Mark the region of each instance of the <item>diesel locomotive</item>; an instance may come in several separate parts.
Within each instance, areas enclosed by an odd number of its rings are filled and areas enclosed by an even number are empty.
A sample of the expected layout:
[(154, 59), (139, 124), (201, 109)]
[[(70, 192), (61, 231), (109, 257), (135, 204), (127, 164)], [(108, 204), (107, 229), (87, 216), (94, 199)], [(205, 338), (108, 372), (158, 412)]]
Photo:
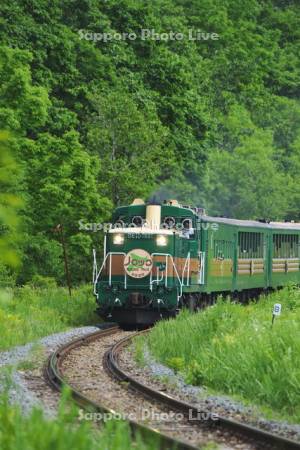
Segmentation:
[(248, 220), (238, 220), (220, 217), (209, 217), (202, 208), (181, 205), (175, 200), (166, 201), (162, 204), (145, 203), (142, 199), (135, 199), (131, 205), (117, 208), (113, 215), (111, 228), (105, 233), (103, 262), (98, 269), (95, 249), (93, 284), (99, 313), (106, 320), (112, 320), (121, 324), (147, 325), (153, 323), (161, 318), (173, 316), (184, 306), (193, 310), (213, 301), (220, 294), (237, 296), (243, 299), (265, 290), (279, 288), (291, 283), (300, 284), (300, 224), (291, 222), (272, 222)]

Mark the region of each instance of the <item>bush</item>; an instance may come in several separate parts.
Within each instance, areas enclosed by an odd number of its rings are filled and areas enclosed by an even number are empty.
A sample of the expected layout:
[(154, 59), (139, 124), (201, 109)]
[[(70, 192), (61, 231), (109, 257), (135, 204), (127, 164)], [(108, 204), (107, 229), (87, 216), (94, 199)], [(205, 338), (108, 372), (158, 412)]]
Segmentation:
[(15, 286), (16, 278), (16, 277), (11, 271), (8, 267), (0, 262), (0, 288), (12, 287)]
[(200, 385), (204, 383), (205, 382), (205, 378), (203, 370), (200, 365), (197, 361), (193, 360), (188, 366), (187, 368), (186, 375), (186, 379), (188, 383), (196, 385)]
[(178, 372), (183, 370), (185, 366), (185, 362), (183, 358), (179, 357), (173, 357), (167, 359), (166, 362), (170, 367), (174, 369), (175, 372)]
[(39, 288), (48, 289), (57, 287), (57, 284), (55, 278), (51, 277), (47, 277), (40, 275), (37, 274), (33, 276), (32, 280), (28, 283), (27, 284), (35, 288)]

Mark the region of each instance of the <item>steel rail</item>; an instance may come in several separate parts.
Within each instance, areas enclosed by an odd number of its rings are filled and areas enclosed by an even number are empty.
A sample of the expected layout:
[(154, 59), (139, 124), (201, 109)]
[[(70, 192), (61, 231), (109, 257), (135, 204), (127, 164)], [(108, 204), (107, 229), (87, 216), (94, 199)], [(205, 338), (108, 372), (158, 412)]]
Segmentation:
[[(106, 364), (111, 374), (120, 381), (126, 381), (130, 387), (137, 391), (146, 397), (159, 402), (171, 408), (179, 411), (183, 413), (188, 420), (191, 417), (195, 417), (200, 413), (199, 409), (193, 405), (174, 398), (165, 393), (156, 390), (138, 381), (128, 373), (121, 369), (118, 362), (118, 356), (121, 350), (130, 344), (133, 338), (143, 333), (146, 333), (150, 330), (146, 330), (123, 339), (116, 343), (105, 355)], [(262, 443), (273, 449), (292, 450), (300, 449), (300, 443), (290, 439), (255, 427), (223, 416), (218, 415), (218, 419), (212, 418), (211, 411), (200, 409), (207, 419), (205, 423), (210, 426), (215, 427), (219, 426), (226, 429), (239, 436), (243, 436)]]
[[(82, 346), (106, 336), (112, 335), (121, 330), (117, 325), (112, 325), (81, 338), (78, 338), (67, 344), (61, 347), (49, 357), (44, 370), (44, 374), (49, 384), (57, 390), (61, 392), (64, 386), (68, 386), (73, 400), (80, 406), (90, 412), (92, 411), (103, 414), (116, 415), (115, 411), (92, 401), (72, 386), (64, 377), (62, 373), (62, 365), (64, 360), (71, 350)], [(153, 438), (157, 440), (160, 449), (193, 450), (199, 450), (199, 448), (178, 439), (172, 438), (154, 428), (143, 425), (133, 420), (128, 420), (133, 436), (138, 433), (145, 438)]]

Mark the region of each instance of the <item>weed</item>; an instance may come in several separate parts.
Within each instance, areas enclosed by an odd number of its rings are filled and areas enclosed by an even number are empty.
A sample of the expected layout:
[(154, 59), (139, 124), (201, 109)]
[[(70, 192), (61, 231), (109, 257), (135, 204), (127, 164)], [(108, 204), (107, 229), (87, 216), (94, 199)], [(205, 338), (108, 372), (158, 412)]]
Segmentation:
[(185, 363), (184, 358), (180, 357), (171, 357), (166, 360), (167, 365), (172, 368), (175, 372), (175, 373), (179, 372), (183, 370), (185, 366)]
[(139, 338), (135, 340), (135, 341), (131, 347), (131, 350), (133, 354), (135, 359), (140, 366), (144, 367), (146, 362), (145, 359), (145, 340), (144, 336), (140, 336)]
[(18, 363), (17, 368), (19, 370), (33, 370), (38, 368), (42, 366), (45, 360), (45, 350), (42, 345), (38, 343), (34, 343), (27, 359)]

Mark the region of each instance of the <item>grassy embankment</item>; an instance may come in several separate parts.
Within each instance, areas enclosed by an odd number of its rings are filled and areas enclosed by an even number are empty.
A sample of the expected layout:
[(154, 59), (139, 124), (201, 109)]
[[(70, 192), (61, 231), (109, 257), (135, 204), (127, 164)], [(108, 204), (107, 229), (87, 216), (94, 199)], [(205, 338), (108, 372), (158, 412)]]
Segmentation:
[[(152, 440), (144, 441), (138, 435), (133, 442), (127, 422), (111, 420), (99, 429), (86, 421), (79, 422), (77, 410), (70, 401), (62, 400), (58, 417), (53, 420), (46, 419), (41, 410), (37, 409), (26, 418), (17, 407), (8, 403), (6, 396), (3, 392), (0, 396), (0, 449), (7, 450), (51, 450), (55, 449), (64, 450), (100, 450), (104, 449), (117, 450), (128, 450), (135, 448), (146, 450), (159, 448), (159, 444)], [(63, 288), (35, 288), (26, 286), (22, 288), (5, 289), (0, 292), (0, 351), (8, 349), (16, 345), (24, 344), (50, 334), (66, 330), (72, 327), (84, 325), (90, 325), (99, 321), (99, 317), (94, 314), (95, 302), (91, 292), (91, 287), (87, 286), (75, 289), (70, 299), (67, 290)], [(11, 383), (9, 375), (2, 368), (0, 375), (2, 382), (8, 375), (7, 388)], [(26, 363), (21, 363), (22, 369), (26, 368)]]
[(39, 409), (34, 410), (29, 417), (24, 417), (18, 408), (10, 406), (5, 397), (0, 397), (0, 448), (4, 450), (88, 450), (101, 450), (105, 449), (114, 450), (130, 450), (134, 448), (141, 450), (147, 450), (159, 448), (159, 444), (157, 439), (142, 439), (139, 435), (135, 436), (135, 442), (132, 439), (128, 422), (108, 420), (102, 429), (97, 429), (88, 421), (78, 422), (78, 410), (74, 407), (70, 407), (70, 402), (65, 403), (65, 399), (62, 400), (59, 413), (56, 419), (52, 420), (46, 420)]
[[(294, 422), (300, 422), (300, 290), (292, 287), (274, 293), (267, 297), (261, 297), (259, 302), (244, 306), (226, 301), (220, 301), (214, 306), (196, 314), (184, 311), (174, 320), (161, 322), (146, 336), (136, 343), (136, 357), (141, 360), (143, 356), (143, 347), (146, 343), (152, 353), (157, 359), (181, 372), (187, 381), (195, 385), (204, 385), (211, 391), (236, 396), (247, 403), (256, 404), (271, 416), (284, 418)], [(282, 315), (275, 320), (273, 328), (271, 328), (272, 310), (274, 303), (282, 303)]]
[(67, 289), (58, 287), (46, 288), (35, 288), (30, 286), (26, 286), (21, 288), (10, 288), (1, 291), (0, 300), (0, 351), (7, 349), (13, 346), (27, 343), (50, 334), (66, 330), (73, 327), (85, 325), (91, 325), (100, 321), (94, 312), (96, 305), (91, 286), (84, 286), (73, 290), (73, 294), (70, 299)]

